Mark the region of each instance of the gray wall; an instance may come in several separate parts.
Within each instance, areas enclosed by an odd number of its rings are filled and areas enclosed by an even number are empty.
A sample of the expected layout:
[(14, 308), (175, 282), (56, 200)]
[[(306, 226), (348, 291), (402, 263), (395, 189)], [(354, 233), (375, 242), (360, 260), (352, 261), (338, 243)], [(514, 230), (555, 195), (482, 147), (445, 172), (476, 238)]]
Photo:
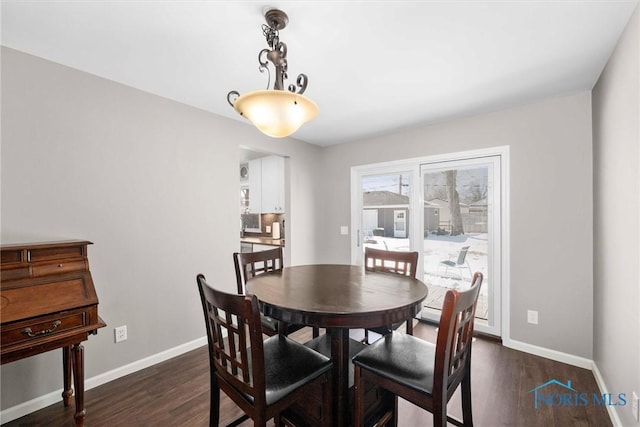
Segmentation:
[[(289, 157), (291, 182), (287, 228), (287, 261), (292, 264), (309, 263), (316, 259), (316, 221), (313, 205), (318, 180), (318, 147), (290, 139), (276, 140), (263, 136), (252, 127), (3, 47), (2, 52), (2, 104), (1, 213), (3, 242), (26, 238), (45, 239), (83, 238), (95, 242), (88, 250), (92, 273), (100, 301), (99, 312), (108, 325), (86, 343), (86, 375), (87, 379), (204, 336), (205, 330), (194, 276), (201, 271), (214, 284), (235, 292), (235, 278), (231, 253), (239, 249), (239, 144)], [(3, 409), (61, 388), (61, 357), (58, 351), (1, 366)], [(128, 325), (129, 340), (116, 345), (113, 341), (113, 326)]]
[[(350, 259), (349, 236), (339, 235), (339, 226), (350, 224), (350, 167), (358, 165), (506, 145), (510, 146), (511, 166), (510, 184), (511, 228), (507, 231), (511, 244), (511, 302), (511, 339), (587, 358), (592, 358), (592, 228), (592, 175), (591, 100), (589, 92), (581, 92), (502, 111), (401, 131), (367, 140), (333, 146), (323, 151), (324, 200), (333, 200), (324, 206), (325, 233), (319, 259), (324, 262), (349, 263)], [(529, 325), (526, 319), (527, 309), (539, 310), (539, 325)]]
[(640, 392), (640, 287), (639, 283), (640, 247), (639, 225), (640, 217), (640, 151), (640, 107), (640, 12), (637, 8), (593, 91), (594, 161), (594, 360), (610, 392), (627, 394), (630, 403), (625, 407), (616, 409), (623, 425), (637, 425), (631, 414), (630, 391)]

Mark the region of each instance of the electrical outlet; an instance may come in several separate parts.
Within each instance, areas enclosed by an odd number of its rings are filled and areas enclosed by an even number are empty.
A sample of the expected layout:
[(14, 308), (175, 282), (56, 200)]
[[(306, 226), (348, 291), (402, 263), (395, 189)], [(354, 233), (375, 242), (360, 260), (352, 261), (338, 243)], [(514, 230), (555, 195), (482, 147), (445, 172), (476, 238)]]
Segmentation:
[(538, 324), (538, 311), (530, 310), (528, 310), (527, 313), (527, 319), (528, 323), (533, 324)]
[(632, 412), (634, 417), (637, 422), (640, 421), (639, 403), (639, 399), (637, 394), (635, 393), (637, 392), (632, 392)]
[(125, 325), (114, 328), (115, 343), (118, 343), (127, 340), (127, 327), (128, 326)]

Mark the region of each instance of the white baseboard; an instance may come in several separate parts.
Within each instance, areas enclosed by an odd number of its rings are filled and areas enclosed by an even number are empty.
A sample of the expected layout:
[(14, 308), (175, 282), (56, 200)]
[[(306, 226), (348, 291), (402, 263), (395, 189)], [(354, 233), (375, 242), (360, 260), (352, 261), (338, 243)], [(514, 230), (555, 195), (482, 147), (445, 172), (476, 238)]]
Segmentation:
[[(597, 384), (602, 395), (609, 393), (608, 389), (600, 372), (595, 362), (592, 362), (592, 371), (594, 375)], [(606, 405), (607, 410), (610, 418), (614, 427), (619, 427), (617, 426), (624, 427), (616, 411), (615, 406), (611, 405)]]
[[(604, 380), (597, 366), (593, 360), (588, 359), (573, 355), (513, 340), (504, 340), (503, 345), (510, 348), (543, 357), (560, 362), (591, 370), (593, 372), (596, 383), (602, 395), (609, 393), (608, 389), (605, 384)], [(624, 427), (616, 411), (615, 406), (611, 405), (606, 405), (607, 412), (614, 427)]]
[[(85, 380), (85, 391), (146, 368), (193, 350), (207, 344), (206, 336), (147, 357)], [(5, 423), (16, 419), (61, 401), (62, 388), (47, 394), (6, 409), (0, 412), (0, 422)]]
[(511, 340), (504, 340), (502, 344), (506, 347), (521, 351), (556, 361), (591, 370), (593, 365), (593, 360), (589, 359), (558, 351), (510, 339)]

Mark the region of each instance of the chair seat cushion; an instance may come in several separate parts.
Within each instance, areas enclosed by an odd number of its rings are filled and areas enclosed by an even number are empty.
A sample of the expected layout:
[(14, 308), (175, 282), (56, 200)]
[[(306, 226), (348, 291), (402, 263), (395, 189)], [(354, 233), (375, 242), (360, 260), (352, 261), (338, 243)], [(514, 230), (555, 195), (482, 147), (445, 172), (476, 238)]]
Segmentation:
[(379, 375), (424, 393), (432, 394), (435, 354), (435, 345), (410, 335), (392, 332), (360, 352), (353, 359), (353, 363), (361, 367), (369, 370)]
[(446, 265), (450, 267), (452, 267), (456, 266), (456, 262), (449, 260), (444, 260), (446, 261), (442, 261), (439, 263)]
[(284, 336), (276, 335), (264, 341), (266, 400), (267, 405), (271, 405), (301, 386), (315, 379), (330, 369), (333, 364), (329, 358), (303, 345)]

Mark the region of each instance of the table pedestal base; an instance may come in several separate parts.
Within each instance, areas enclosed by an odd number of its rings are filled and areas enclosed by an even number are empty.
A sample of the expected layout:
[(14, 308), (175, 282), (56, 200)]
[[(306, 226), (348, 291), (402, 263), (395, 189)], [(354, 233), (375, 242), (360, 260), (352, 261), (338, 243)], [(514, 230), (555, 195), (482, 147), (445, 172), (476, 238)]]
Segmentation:
[[(348, 338), (349, 329), (334, 328), (327, 335), (323, 335), (304, 344), (328, 357), (333, 357), (334, 351), (345, 356), (343, 357), (336, 356), (332, 373), (334, 377), (333, 384), (328, 386), (332, 387), (333, 408), (338, 409), (331, 414), (331, 408), (325, 408), (321, 405), (322, 401), (322, 388), (310, 392), (305, 400), (297, 403), (288, 411), (290, 419), (308, 420), (310, 425), (315, 425), (317, 421), (325, 419), (330, 414), (332, 418), (331, 426), (349, 426), (353, 424), (353, 415), (352, 411), (354, 399), (354, 369), (351, 358), (365, 347), (361, 342)], [(365, 420), (375, 420), (388, 410), (393, 408), (395, 404), (394, 396), (390, 393), (371, 384), (365, 384)], [(346, 380), (348, 384), (335, 380), (335, 375)], [(339, 391), (346, 390), (347, 396)], [(339, 359), (343, 363), (335, 363)], [(348, 352), (344, 350), (348, 347)]]

